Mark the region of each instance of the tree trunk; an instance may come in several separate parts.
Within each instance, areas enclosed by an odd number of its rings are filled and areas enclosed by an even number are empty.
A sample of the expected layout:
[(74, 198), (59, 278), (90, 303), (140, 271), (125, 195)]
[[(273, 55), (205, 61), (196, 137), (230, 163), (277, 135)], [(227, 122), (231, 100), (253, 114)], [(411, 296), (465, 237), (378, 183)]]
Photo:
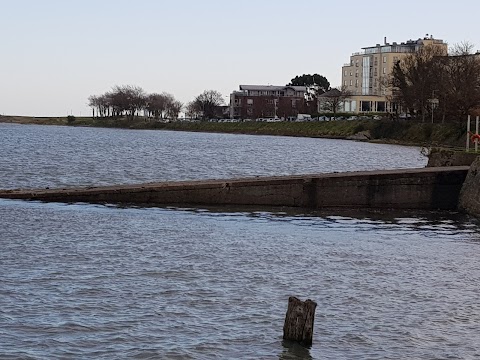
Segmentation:
[(312, 346), (313, 331), (315, 311), (317, 304), (313, 301), (309, 299), (304, 302), (295, 297), (289, 297), (288, 306), (283, 331), (283, 339), (297, 342), (304, 346)]

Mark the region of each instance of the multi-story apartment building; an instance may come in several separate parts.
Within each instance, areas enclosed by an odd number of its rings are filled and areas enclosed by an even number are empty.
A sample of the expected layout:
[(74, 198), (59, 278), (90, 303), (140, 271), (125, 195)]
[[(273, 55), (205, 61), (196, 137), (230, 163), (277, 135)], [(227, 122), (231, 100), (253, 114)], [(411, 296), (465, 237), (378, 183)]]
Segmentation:
[(261, 85), (239, 85), (239, 91), (231, 92), (230, 99), (230, 114), (231, 118), (251, 119), (262, 118), (281, 118), (286, 119), (290, 117), (295, 117), (300, 113), (305, 112), (305, 96), (308, 89), (304, 86), (283, 86)]
[(350, 62), (342, 67), (342, 86), (352, 94), (344, 103), (344, 111), (357, 113), (362, 112), (394, 112), (397, 105), (389, 101), (391, 93), (386, 85), (395, 63), (408, 54), (417, 51), (425, 46), (440, 46), (446, 55), (448, 51), (448, 46), (443, 40), (435, 39), (427, 34), (423, 39), (414, 40), (398, 43), (394, 42), (390, 44), (385, 38), (383, 45), (377, 44), (374, 46), (362, 48), (362, 52), (352, 54), (350, 58)]

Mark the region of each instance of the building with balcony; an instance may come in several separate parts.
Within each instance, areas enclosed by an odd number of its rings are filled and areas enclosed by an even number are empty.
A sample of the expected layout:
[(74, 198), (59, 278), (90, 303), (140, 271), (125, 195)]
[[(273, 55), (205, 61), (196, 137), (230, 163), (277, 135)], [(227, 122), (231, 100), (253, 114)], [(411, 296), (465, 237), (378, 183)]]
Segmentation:
[(307, 91), (307, 87), (303, 86), (283, 86), (261, 85), (239, 85), (239, 91), (231, 92), (230, 99), (230, 117), (242, 119), (273, 118), (281, 118), (286, 119), (294, 117), (305, 111), (305, 98)]
[(394, 64), (408, 54), (415, 52), (426, 46), (439, 46), (447, 55), (448, 51), (448, 45), (442, 40), (436, 39), (431, 35), (427, 34), (424, 38), (398, 43), (397, 42), (389, 43), (384, 38), (384, 43), (362, 48), (362, 51), (351, 55), (349, 63), (345, 64), (342, 68), (342, 87), (349, 91), (351, 95), (343, 104), (345, 112), (361, 113), (362, 112), (395, 112), (398, 106), (389, 100), (391, 93), (388, 88), (387, 83), (391, 74)]

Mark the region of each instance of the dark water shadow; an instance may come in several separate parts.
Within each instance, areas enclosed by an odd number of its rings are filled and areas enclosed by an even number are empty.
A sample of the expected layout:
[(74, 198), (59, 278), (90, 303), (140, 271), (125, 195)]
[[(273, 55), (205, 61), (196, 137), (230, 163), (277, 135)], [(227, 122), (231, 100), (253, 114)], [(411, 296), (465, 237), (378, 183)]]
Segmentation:
[(283, 350), (279, 356), (279, 360), (313, 360), (312, 356), (311, 356), (309, 348), (307, 348), (295, 342), (283, 340), (282, 342)]

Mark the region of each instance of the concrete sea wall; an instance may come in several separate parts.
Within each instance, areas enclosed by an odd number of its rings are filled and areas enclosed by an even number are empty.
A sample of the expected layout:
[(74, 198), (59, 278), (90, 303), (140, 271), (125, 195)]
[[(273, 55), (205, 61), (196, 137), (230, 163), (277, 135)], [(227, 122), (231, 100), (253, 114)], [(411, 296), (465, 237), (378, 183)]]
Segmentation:
[(477, 158), (472, 164), (469, 171), (461, 191), (459, 198), (459, 210), (466, 212), (477, 217), (480, 217), (480, 158)]
[(479, 155), (476, 153), (468, 153), (464, 151), (457, 151), (446, 149), (433, 149), (428, 157), (428, 162), (427, 167), (432, 167), (455, 166), (470, 166), (473, 162)]
[(410, 169), (294, 176), (179, 182), (152, 183), (148, 184), (82, 188), (23, 190), (0, 190), (0, 198), (22, 199), (59, 202), (118, 203), (161, 206), (170, 205), (233, 205), (278, 206), (310, 208), (384, 208), (407, 209), (456, 209), (461, 188), (470, 167), (464, 166), (457, 167)]

